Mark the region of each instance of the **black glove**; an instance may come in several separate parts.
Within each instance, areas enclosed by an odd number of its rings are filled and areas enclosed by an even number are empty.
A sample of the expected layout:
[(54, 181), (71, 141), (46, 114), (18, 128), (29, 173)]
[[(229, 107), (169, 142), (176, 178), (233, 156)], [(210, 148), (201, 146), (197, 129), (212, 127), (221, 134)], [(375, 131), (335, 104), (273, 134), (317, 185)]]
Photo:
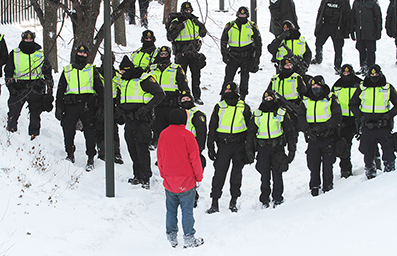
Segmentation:
[(223, 55), (222, 53), (222, 59), (225, 64), (228, 64), (230, 60), (230, 55), (228, 53), (224, 53)]
[(95, 117), (97, 122), (102, 122), (104, 119), (104, 108), (102, 107), (98, 107), (96, 112)]
[(363, 128), (364, 127), (368, 120), (364, 115), (360, 117), (360, 124)]
[(55, 116), (57, 120), (62, 121), (63, 115), (63, 110), (59, 107), (57, 107), (55, 112)]
[(356, 39), (354, 32), (353, 32), (349, 34), (351, 35), (350, 36), (353, 41), (357, 40)]
[(215, 161), (217, 156), (217, 155), (215, 151), (215, 146), (213, 145), (211, 146), (209, 146), (208, 149), (208, 155), (210, 159), (210, 160)]
[(253, 151), (246, 151), (246, 164), (250, 164), (254, 163), (255, 157), (255, 155)]
[(291, 163), (294, 159), (295, 155), (295, 151), (289, 151), (287, 158), (288, 156), (288, 163)]
[(283, 32), (279, 35), (278, 39), (283, 40), (290, 36), (290, 32), (291, 31), (287, 30)]
[(179, 16), (178, 19), (179, 22), (185, 22), (183, 21), (187, 20), (187, 16), (182, 14), (182, 15)]
[(148, 114), (149, 110), (150, 112), (150, 107), (149, 107), (146, 105), (145, 105), (141, 107), (137, 110), (137, 115), (141, 118)]

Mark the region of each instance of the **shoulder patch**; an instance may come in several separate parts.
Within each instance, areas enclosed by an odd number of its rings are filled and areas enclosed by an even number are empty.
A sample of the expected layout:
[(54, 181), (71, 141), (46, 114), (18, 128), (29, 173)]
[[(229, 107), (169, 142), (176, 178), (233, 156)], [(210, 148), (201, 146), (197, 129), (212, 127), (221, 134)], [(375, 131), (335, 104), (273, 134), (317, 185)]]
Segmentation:
[(202, 114), (199, 118), (200, 121), (205, 122), (206, 120), (205, 116), (203, 115)]
[(152, 75), (149, 79), (150, 82), (155, 83), (156, 83), (156, 81), (153, 77)]

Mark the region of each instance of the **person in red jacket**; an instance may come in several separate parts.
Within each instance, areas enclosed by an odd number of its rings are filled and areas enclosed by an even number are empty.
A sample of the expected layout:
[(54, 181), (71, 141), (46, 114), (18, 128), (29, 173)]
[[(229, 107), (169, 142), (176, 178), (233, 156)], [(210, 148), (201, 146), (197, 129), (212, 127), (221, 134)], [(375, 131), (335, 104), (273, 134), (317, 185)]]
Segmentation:
[(173, 110), (170, 114), (170, 125), (160, 133), (157, 150), (157, 161), (161, 177), (164, 179), (163, 184), (165, 188), (166, 198), (166, 230), (167, 238), (170, 242), (172, 247), (178, 246), (177, 234), (178, 230), (177, 218), (178, 206), (181, 205), (182, 215), (182, 225), (184, 233), (184, 248), (195, 247), (202, 245), (205, 241), (201, 238), (195, 238), (193, 210), (196, 192), (196, 188), (202, 180), (203, 176), (203, 169), (201, 164), (199, 147), (194, 135), (185, 128), (188, 116), (186, 110), (180, 108)]

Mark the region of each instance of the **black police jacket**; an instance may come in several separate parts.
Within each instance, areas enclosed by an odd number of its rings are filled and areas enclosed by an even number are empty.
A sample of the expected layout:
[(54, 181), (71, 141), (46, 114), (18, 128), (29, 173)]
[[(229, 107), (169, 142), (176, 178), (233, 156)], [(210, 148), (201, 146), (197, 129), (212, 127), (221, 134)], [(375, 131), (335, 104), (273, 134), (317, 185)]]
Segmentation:
[(337, 38), (349, 38), (350, 16), (351, 9), (350, 5), (349, 0), (322, 0), (319, 8), (316, 20), (315, 37), (319, 32), (325, 23), (329, 23), (332, 24), (337, 25)]
[(378, 40), (381, 38), (382, 24), (382, 19), (381, 10), (379, 4), (376, 0), (355, 0), (352, 7), (352, 11), (351, 18), (352, 18), (351, 25), (351, 33), (354, 33), (356, 40)]

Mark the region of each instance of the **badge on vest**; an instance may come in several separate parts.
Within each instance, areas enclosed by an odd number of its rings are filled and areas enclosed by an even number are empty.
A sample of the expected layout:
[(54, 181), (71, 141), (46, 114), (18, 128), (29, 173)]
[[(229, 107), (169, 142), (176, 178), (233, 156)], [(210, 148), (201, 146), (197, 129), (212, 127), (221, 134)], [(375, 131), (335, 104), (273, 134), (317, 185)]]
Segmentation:
[(277, 115), (278, 116), (274, 116), (273, 119), (277, 120), (281, 120), (282, 117)]
[(389, 91), (386, 89), (379, 89), (379, 91), (377, 92), (384, 93)]

